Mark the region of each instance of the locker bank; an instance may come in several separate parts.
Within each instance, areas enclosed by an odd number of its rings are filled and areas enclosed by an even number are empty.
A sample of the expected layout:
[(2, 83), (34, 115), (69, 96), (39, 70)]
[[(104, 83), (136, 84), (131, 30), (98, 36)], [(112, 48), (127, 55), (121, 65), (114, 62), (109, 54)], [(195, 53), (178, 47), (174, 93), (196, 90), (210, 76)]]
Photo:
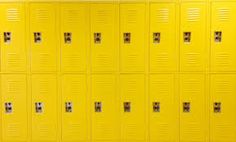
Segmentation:
[(119, 0), (0, 0), (0, 130), (0, 142), (236, 142), (236, 41), (236, 0)]

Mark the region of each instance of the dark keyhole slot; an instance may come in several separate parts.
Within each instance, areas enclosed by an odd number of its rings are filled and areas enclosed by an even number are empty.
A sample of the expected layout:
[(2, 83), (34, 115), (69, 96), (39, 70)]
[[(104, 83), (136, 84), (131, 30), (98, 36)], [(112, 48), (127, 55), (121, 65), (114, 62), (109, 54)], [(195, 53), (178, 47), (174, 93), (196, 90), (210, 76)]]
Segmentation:
[(131, 103), (129, 102), (124, 102), (123, 106), (124, 104), (124, 112), (130, 112), (131, 110)]
[(65, 105), (65, 111), (69, 113), (72, 112), (72, 102), (66, 102)]
[(6, 102), (5, 105), (5, 112), (8, 113), (12, 113), (12, 103), (8, 102)]
[(214, 35), (215, 39), (215, 42), (221, 42), (222, 40), (222, 32), (220, 31), (216, 31)]
[(35, 32), (34, 35), (34, 42), (36, 43), (40, 43), (42, 40), (42, 36), (40, 32)]
[(95, 102), (95, 112), (102, 112), (102, 102)]
[(153, 43), (160, 43), (160, 35), (161, 37), (160, 33), (153, 33)]
[(36, 113), (42, 113), (43, 109), (43, 103), (41, 102), (37, 102), (36, 101), (35, 106)]
[(214, 112), (216, 113), (220, 113), (221, 111), (221, 103), (219, 102), (215, 102), (214, 105)]
[(101, 33), (94, 33), (94, 43), (98, 44), (101, 43)]
[(190, 112), (190, 102), (184, 102), (183, 105), (183, 112)]
[(184, 37), (184, 42), (188, 43), (191, 42), (191, 32), (184, 32), (183, 39)]
[(64, 33), (64, 41), (66, 44), (70, 44), (72, 41), (72, 33), (68, 32), (66, 33)]
[(153, 112), (160, 112), (160, 102), (153, 102)]
[(11, 41), (11, 32), (4, 32), (4, 42), (6, 43), (10, 43)]
[(125, 43), (130, 43), (131, 41), (131, 33), (125, 33), (123, 34), (124, 42)]

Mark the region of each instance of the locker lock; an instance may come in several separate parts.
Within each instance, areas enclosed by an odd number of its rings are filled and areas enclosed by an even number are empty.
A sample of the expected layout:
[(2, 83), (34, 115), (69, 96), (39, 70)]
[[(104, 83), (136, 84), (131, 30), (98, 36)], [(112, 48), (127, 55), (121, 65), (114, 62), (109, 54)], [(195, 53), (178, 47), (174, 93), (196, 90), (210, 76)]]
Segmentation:
[(160, 112), (160, 102), (153, 102), (153, 112)]
[(4, 32), (4, 42), (6, 43), (10, 43), (11, 41), (11, 32)]
[(126, 43), (127, 44), (131, 42), (131, 33), (124, 33), (123, 35), (124, 43)]
[(65, 44), (70, 44), (72, 41), (72, 33), (68, 32), (64, 33), (64, 40)]
[(102, 102), (95, 102), (95, 112), (102, 112)]
[(94, 33), (94, 43), (96, 44), (100, 44), (101, 42), (101, 33)]
[(43, 111), (43, 103), (41, 102), (36, 102), (35, 105), (35, 109), (36, 113), (42, 113)]
[(157, 43), (156, 44), (160, 43), (160, 36), (161, 36), (159, 32), (155, 33), (153, 33), (153, 43)]
[(12, 113), (12, 103), (10, 102), (6, 102), (5, 105), (5, 113)]
[(222, 40), (222, 32), (220, 31), (215, 31), (214, 36), (215, 42), (221, 42)]
[(190, 43), (191, 41), (191, 32), (184, 32), (183, 36), (185, 44), (186, 43)]
[(220, 113), (221, 111), (221, 102), (214, 102), (214, 107), (213, 105), (214, 109), (215, 114), (216, 113)]
[(66, 102), (65, 105), (65, 111), (69, 113), (72, 112), (72, 102)]
[(36, 43), (40, 43), (42, 40), (42, 34), (39, 32), (34, 32), (34, 42)]
[(183, 112), (190, 112), (190, 102), (184, 102), (183, 105)]
[(124, 112), (130, 112), (131, 110), (131, 103), (129, 102), (125, 102), (123, 103), (124, 107)]

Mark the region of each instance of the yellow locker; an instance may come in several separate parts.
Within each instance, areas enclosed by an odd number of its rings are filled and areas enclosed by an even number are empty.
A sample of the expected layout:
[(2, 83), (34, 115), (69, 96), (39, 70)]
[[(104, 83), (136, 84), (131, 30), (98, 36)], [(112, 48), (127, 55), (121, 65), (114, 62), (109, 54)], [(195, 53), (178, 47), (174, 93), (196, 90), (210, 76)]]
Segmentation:
[(119, 107), (118, 104), (119, 99), (117, 91), (117, 79), (115, 75), (107, 74), (108, 75), (102, 74), (104, 75), (92, 75), (91, 78), (91, 101), (90, 105), (91, 105), (92, 128), (91, 132), (92, 136), (92, 140), (93, 142), (98, 141), (118, 141), (120, 137)]
[(63, 75), (62, 80), (62, 102), (61, 106), (62, 110), (62, 140), (63, 142), (70, 141), (88, 141), (88, 118), (89, 120), (88, 113), (88, 106), (87, 108), (88, 103), (87, 86), (86, 79), (86, 75), (81, 74), (81, 75), (78, 74), (74, 75), (68, 74), (67, 75)]
[(146, 5), (142, 3), (137, 4), (133, 3), (132, 4), (126, 3), (121, 3), (120, 6), (120, 58), (120, 68), (122, 72), (140, 72), (144, 71), (145, 65), (145, 50), (146, 46), (145, 39), (146, 32), (145, 32), (147, 28), (146, 25)]
[(150, 74), (149, 87), (149, 94), (150, 92), (148, 108), (149, 112), (149, 123), (150, 131), (149, 129), (150, 142), (165, 141), (173, 142), (177, 140), (178, 128), (178, 107), (176, 107), (178, 103), (175, 90), (176, 90), (175, 77), (173, 74), (152, 74), (151, 76)]
[(235, 26), (236, 20), (234, 17), (236, 13), (236, 2), (212, 2), (211, 7), (211, 70), (214, 71), (236, 71), (236, 50), (235, 48), (236, 44), (235, 42), (236, 30)]
[(28, 129), (27, 100), (27, 94), (26, 75), (12, 74), (5, 74), (1, 76), (1, 96), (2, 114), (1, 112), (2, 120), (2, 141), (4, 142), (15, 141), (13, 142), (21, 141), (19, 142), (26, 141), (27, 141), (28, 135)]
[(104, 3), (102, 4), (91, 4), (90, 10), (91, 26), (91, 39), (90, 37), (91, 45), (91, 61), (92, 65), (91, 66), (92, 72), (108, 72), (115, 71), (117, 70), (118, 44), (118, 22), (118, 5), (116, 4), (108, 3)]
[(34, 74), (31, 76), (32, 96), (32, 101), (31, 105), (32, 112), (31, 110), (32, 122), (32, 127), (31, 131), (32, 135), (32, 141), (35, 142), (49, 141), (53, 142), (57, 141), (58, 128), (57, 123), (57, 80), (56, 75), (50, 74)]
[(57, 63), (57, 49), (56, 26), (56, 4), (54, 3), (30, 3), (29, 8), (30, 24), (29, 31), (31, 51), (31, 71), (34, 72), (49, 72), (56, 71)]
[(61, 3), (60, 7), (60, 11), (61, 15), (60, 21), (61, 33), (60, 31), (61, 47), (61, 68), (62, 72), (73, 72), (77, 71), (84, 72), (86, 71), (87, 51), (89, 47), (89, 12), (88, 14), (89, 9), (89, 5), (84, 3)]
[(125, 142), (127, 142), (146, 141), (147, 126), (146, 113), (146, 105), (145, 84), (145, 79), (144, 75), (139, 75), (135, 74), (125, 75), (124, 74), (120, 76), (120, 89), (121, 101), (120, 105), (121, 117), (121, 139)]
[(180, 8), (181, 6), (180, 19), (180, 70), (183, 71), (205, 71), (207, 63), (208, 54), (206, 53), (208, 52), (206, 44), (207, 39), (206, 38), (206, 4), (203, 2), (182, 2)]
[(235, 103), (236, 97), (236, 74), (213, 74), (211, 75), (210, 84), (210, 142), (234, 142), (236, 139), (236, 120), (236, 115), (235, 111), (236, 107)]
[(25, 3), (21, 3), (17, 2), (19, 3), (0, 3), (0, 18), (1, 16), (0, 25), (0, 32), (1, 38), (0, 42), (1, 50), (1, 70), (4, 72), (19, 72), (26, 71), (26, 46), (25, 41), (26, 43), (25, 18)]
[(175, 3), (150, 3), (150, 24), (149, 22), (150, 28), (149, 40), (150, 46), (150, 58), (149, 56), (150, 64), (150, 71), (152, 72), (165, 71), (177, 71), (178, 65), (178, 52), (176, 44), (177, 44), (176, 39), (176, 7)]
[(206, 113), (206, 106), (205, 79), (205, 75), (203, 74), (181, 74), (180, 77), (180, 130), (180, 142), (187, 142), (191, 141), (206, 142), (207, 138), (206, 133), (208, 128), (207, 124)]

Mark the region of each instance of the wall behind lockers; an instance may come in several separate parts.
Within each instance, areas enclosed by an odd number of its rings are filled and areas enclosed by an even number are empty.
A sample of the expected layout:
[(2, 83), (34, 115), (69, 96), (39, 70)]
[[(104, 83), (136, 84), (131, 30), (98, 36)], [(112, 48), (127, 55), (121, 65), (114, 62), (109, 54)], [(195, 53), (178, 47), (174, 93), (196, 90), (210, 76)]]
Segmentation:
[(236, 142), (236, 42), (234, 42), (236, 35), (236, 0), (179, 0), (155, 0), (147, 1), (139, 0), (101, 1), (63, 0), (59, 1), (45, 0), (0, 0), (0, 131), (0, 142), (7, 142)]

